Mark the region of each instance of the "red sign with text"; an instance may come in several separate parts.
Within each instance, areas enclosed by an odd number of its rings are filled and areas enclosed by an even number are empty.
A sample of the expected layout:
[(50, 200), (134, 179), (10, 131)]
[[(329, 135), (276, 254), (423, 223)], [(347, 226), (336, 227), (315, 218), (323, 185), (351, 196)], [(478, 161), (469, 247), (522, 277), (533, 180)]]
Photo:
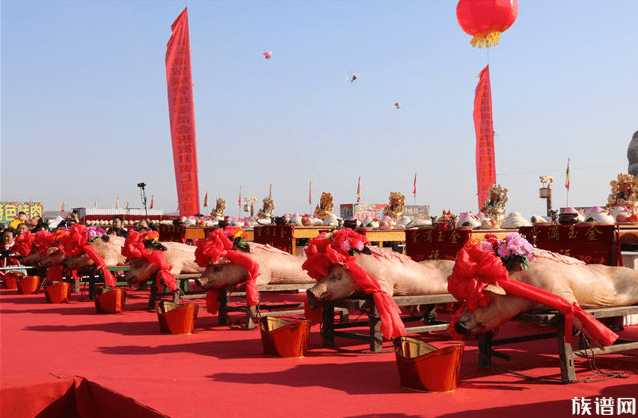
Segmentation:
[(169, 113), (175, 173), (180, 216), (190, 216), (199, 213), (199, 193), (193, 94), (193, 86), (191, 66), (187, 8), (181, 14), (172, 25), (172, 35), (167, 45), (166, 60), (166, 70), (168, 93)]
[(478, 205), (479, 211), (483, 203), (487, 198), (488, 189), (496, 182), (495, 167), (494, 140), (494, 136), (492, 114), (492, 107), (491, 90), (489, 72), (489, 65), (483, 69), (479, 75), (480, 79), (475, 91), (474, 109), (473, 114), (476, 136), (476, 162)]

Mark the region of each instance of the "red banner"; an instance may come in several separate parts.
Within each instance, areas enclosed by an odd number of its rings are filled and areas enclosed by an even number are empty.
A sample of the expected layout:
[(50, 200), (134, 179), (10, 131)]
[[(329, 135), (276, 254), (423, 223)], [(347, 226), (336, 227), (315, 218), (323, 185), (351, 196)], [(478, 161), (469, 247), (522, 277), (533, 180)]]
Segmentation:
[(191, 67), (189, 31), (188, 26), (187, 9), (184, 10), (172, 25), (172, 35), (167, 45), (167, 50), (165, 59), (168, 93), (169, 113), (175, 173), (180, 216), (189, 216), (199, 213), (199, 194), (193, 95), (193, 87)]
[(475, 96), (473, 116), (476, 134), (476, 168), (477, 176), (478, 208), (481, 208), (483, 203), (487, 198), (488, 189), (496, 183), (494, 150), (491, 90), (488, 64), (481, 72), (479, 76), (480, 80), (475, 91)]

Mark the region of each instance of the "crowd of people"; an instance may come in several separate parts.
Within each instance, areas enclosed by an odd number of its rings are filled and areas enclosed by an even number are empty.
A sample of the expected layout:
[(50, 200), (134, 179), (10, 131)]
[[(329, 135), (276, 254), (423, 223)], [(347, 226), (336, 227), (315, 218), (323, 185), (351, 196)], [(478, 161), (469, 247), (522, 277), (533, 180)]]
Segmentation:
[[(62, 220), (55, 225), (50, 221), (40, 216), (34, 216), (30, 218), (22, 211), (7, 225), (0, 223), (0, 235), (2, 238), (2, 247), (0, 247), (0, 264), (7, 265), (12, 257), (16, 238), (26, 231), (30, 231), (33, 233), (44, 230), (44, 231), (53, 232), (60, 229), (67, 229), (80, 222), (77, 211), (72, 211)], [(106, 232), (107, 235), (114, 235), (126, 238), (130, 230), (123, 226), (124, 221), (122, 216), (114, 216), (111, 221), (111, 225)], [(135, 224), (133, 229), (137, 231), (142, 231), (157, 230), (157, 226), (146, 219), (142, 219)]]

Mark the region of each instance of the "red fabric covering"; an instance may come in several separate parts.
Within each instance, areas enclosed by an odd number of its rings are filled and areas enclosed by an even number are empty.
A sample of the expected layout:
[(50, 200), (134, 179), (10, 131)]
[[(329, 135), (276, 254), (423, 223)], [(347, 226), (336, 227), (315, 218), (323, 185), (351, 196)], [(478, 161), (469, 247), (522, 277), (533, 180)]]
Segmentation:
[(121, 250), (122, 255), (128, 259), (135, 258), (143, 258), (152, 264), (161, 268), (157, 275), (157, 285), (159, 285), (160, 279), (164, 281), (171, 291), (177, 291), (176, 279), (170, 272), (172, 266), (168, 265), (163, 251), (156, 250), (152, 251), (146, 248), (144, 244), (144, 239), (156, 239), (155, 235), (147, 233), (140, 233), (131, 229)]
[(406, 335), (404, 324), (400, 317), (400, 310), (390, 295), (383, 291), (374, 277), (356, 263), (356, 258), (347, 252), (352, 248), (363, 249), (363, 245), (366, 241), (364, 236), (355, 232), (348, 228), (335, 231), (330, 235), (322, 234), (311, 240), (306, 251), (307, 259), (302, 266), (304, 270), (308, 271), (309, 276), (319, 281), (322, 278), (328, 276), (330, 267), (334, 264), (340, 263), (351, 272), (351, 276), (355, 283), (367, 294), (372, 294), (376, 306), (381, 320), (381, 331), (385, 338), (389, 339), (399, 336)]
[(63, 272), (64, 268), (62, 265), (58, 264), (59, 265), (54, 265), (49, 267), (47, 270), (47, 276), (46, 278), (48, 283), (55, 282), (62, 282), (63, 280)]
[(456, 338), (463, 337), (454, 331), (454, 326), (465, 308), (471, 313), (480, 307), (486, 307), (492, 299), (492, 293), (484, 289), (489, 284), (498, 285), (510, 294), (538, 302), (557, 310), (565, 316), (565, 337), (567, 342), (571, 342), (573, 319), (575, 314), (594, 341), (610, 346), (619, 336), (585, 312), (575, 303), (573, 305), (563, 298), (552, 293), (524, 283), (509, 279), (509, 273), (498, 256), (492, 251), (483, 251), (480, 243), (475, 245), (462, 248), (457, 254), (456, 260), (452, 275), (448, 278), (448, 290), (458, 301), (465, 301), (455, 315), (447, 330)]
[(37, 416), (39, 418), (56, 418), (61, 417), (78, 418), (83, 417), (104, 418), (117, 416), (119, 418), (161, 418), (167, 416), (139, 403), (133, 399), (122, 395), (81, 377), (58, 379), (51, 376), (41, 376), (36, 382), (30, 381), (24, 382), (22, 386), (14, 385), (7, 387), (3, 387), (0, 403), (0, 410), (4, 416), (10, 416), (14, 418), (29, 418)]
[(97, 270), (101, 270), (104, 276), (106, 286), (113, 287), (117, 286), (117, 281), (111, 272), (107, 268), (103, 258), (88, 242), (88, 233), (85, 225), (80, 224), (76, 224), (71, 227), (68, 235), (60, 240), (62, 250), (67, 256), (72, 257), (81, 255), (83, 253), (87, 254), (97, 267)]
[(323, 321), (323, 307), (319, 306), (314, 308), (310, 308), (307, 298), (304, 302), (304, 317), (309, 320), (313, 324), (321, 324)]
[[(76, 293), (67, 304), (46, 304), (42, 295), (18, 295), (15, 290), (0, 289), (0, 319), (2, 323), (2, 377), (0, 381), (0, 416), (14, 416), (5, 407), (10, 400), (4, 396), (14, 388), (31, 387), (32, 391), (25, 409), (47, 395), (52, 402), (60, 398), (72, 384), (50, 394), (49, 382), (64, 381), (79, 376), (155, 409), (172, 418), (232, 417), (278, 418), (377, 417), (506, 418), (572, 417), (572, 399), (576, 397), (591, 400), (592, 416), (597, 398), (635, 398), (638, 381), (638, 358), (617, 353), (596, 357), (596, 366), (604, 372), (632, 372), (627, 379), (581, 381), (594, 375), (586, 359), (575, 358), (576, 375), (580, 382), (558, 386), (525, 379), (496, 369), (484, 370), (477, 367), (478, 351), (475, 340), (466, 342), (456, 392), (435, 394), (417, 393), (401, 388), (392, 343), (383, 342), (383, 353), (344, 353), (325, 347), (318, 328), (311, 329), (306, 357), (298, 359), (284, 359), (265, 356), (260, 331), (232, 330), (218, 324), (213, 315), (199, 316), (192, 335), (166, 335), (159, 332), (157, 312), (147, 310), (148, 291), (129, 290), (125, 313), (117, 315), (96, 315), (92, 301), (83, 301)], [(509, 362), (493, 357), (494, 363), (533, 377), (561, 376), (555, 340), (525, 342), (497, 349), (513, 356)], [(511, 321), (499, 328), (499, 338), (541, 332), (543, 328)], [(118, 408), (128, 399), (108, 398), (109, 404), (100, 403), (101, 410), (110, 417), (123, 418), (127, 416)], [(439, 349), (456, 343), (441, 332), (418, 336)], [(347, 341), (337, 338), (339, 346), (355, 350), (368, 348), (370, 343), (353, 340)], [(306, 295), (285, 293), (272, 302), (302, 302)], [(622, 338), (638, 340), (638, 326), (630, 326), (621, 333)], [(16, 418), (35, 417), (39, 411), (30, 410)], [(104, 400), (101, 392), (92, 397)], [(264, 293), (261, 300), (268, 300), (269, 294)], [(102, 417), (96, 413), (82, 417)], [(202, 309), (204, 301), (195, 299)]]
[(213, 314), (217, 314), (219, 309), (218, 296), (219, 295), (217, 290), (215, 289), (209, 289), (206, 295), (206, 306), (207, 312)]
[(31, 231), (25, 231), (15, 239), (15, 244), (14, 251), (24, 257), (28, 256), (31, 253), (36, 237)]
[(209, 235), (206, 240), (201, 240), (196, 243), (197, 247), (195, 254), (197, 264), (201, 267), (205, 267), (212, 263), (216, 263), (221, 258), (226, 258), (231, 262), (245, 267), (247, 269), (246, 294), (247, 302), (248, 306), (257, 306), (259, 301), (259, 297), (257, 289), (256, 280), (259, 275), (259, 265), (250, 257), (238, 250), (233, 250), (233, 244), (225, 234), (223, 229), (219, 228), (212, 231)]

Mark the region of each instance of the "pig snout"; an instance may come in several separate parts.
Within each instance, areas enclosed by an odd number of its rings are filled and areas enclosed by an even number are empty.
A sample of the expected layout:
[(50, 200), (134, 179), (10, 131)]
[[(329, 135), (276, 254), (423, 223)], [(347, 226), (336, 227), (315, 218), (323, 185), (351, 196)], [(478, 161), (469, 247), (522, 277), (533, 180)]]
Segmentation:
[(203, 279), (200, 277), (195, 280), (195, 284), (200, 287), (203, 288), (205, 287), (209, 280)]
[(316, 285), (311, 288), (306, 290), (309, 307), (312, 308), (319, 306), (326, 300), (327, 293), (325, 288), (322, 288), (318, 285)]
[(456, 332), (462, 335), (467, 335), (470, 331), (465, 322), (465, 321), (458, 320), (454, 325), (454, 328)]

